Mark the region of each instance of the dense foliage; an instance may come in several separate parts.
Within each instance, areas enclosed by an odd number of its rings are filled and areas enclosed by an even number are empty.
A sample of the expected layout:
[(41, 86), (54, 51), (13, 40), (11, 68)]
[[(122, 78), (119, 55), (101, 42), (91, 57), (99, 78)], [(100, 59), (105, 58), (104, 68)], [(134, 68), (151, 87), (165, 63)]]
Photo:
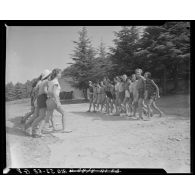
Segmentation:
[[(137, 26), (124, 26), (119, 32), (115, 32), (114, 46), (110, 48), (107, 53), (102, 42), (97, 53), (91, 51), (90, 62), (86, 60), (84, 62), (82, 57), (87, 58), (87, 52), (92, 48), (90, 40), (87, 37), (87, 31), (84, 27), (79, 34), (79, 40), (76, 44), (76, 49), (73, 55), (73, 62), (70, 67), (64, 70), (64, 73), (75, 78), (77, 88), (83, 89), (87, 86), (88, 80), (97, 81), (101, 80), (104, 75), (112, 78), (117, 75), (126, 74), (130, 76), (137, 67), (141, 68), (145, 71), (150, 71), (154, 77), (159, 81), (158, 83), (162, 89), (163, 93), (167, 94), (167, 82), (169, 79), (173, 80), (174, 86), (173, 90), (176, 91), (178, 88), (178, 78), (183, 78), (189, 81), (190, 63), (190, 26), (189, 22), (168, 22), (161, 26), (151, 26), (143, 27), (141, 31)], [(79, 48), (86, 48), (82, 50)]]

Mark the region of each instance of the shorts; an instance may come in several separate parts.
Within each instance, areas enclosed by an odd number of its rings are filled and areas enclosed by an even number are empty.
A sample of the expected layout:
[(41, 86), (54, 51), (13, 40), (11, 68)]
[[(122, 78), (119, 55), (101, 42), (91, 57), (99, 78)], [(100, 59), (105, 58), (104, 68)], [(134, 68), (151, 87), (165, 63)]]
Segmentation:
[(53, 110), (57, 108), (57, 105), (53, 98), (48, 98), (46, 102), (47, 108), (49, 110)]
[(121, 91), (123, 92), (119, 92), (119, 99), (123, 101), (125, 97), (125, 91)]
[(107, 91), (106, 94), (108, 98), (113, 99), (113, 96), (111, 92), (109, 91)]
[(144, 99), (144, 89), (139, 89), (138, 92), (138, 99)]
[(38, 96), (37, 99), (37, 104), (38, 108), (47, 108), (46, 102), (47, 100), (47, 95), (46, 94), (42, 94)]

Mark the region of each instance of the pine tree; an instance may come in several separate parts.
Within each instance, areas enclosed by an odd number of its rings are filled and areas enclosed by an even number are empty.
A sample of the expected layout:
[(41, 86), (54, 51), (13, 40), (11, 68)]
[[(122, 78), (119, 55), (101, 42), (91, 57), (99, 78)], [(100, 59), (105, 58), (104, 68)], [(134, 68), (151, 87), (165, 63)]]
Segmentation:
[(16, 95), (16, 99), (22, 99), (23, 95), (23, 91), (22, 84), (18, 82), (17, 84), (16, 82), (15, 89)]
[(166, 94), (167, 90), (166, 84), (168, 76), (174, 79), (175, 86), (175, 90), (177, 90), (179, 66), (189, 67), (190, 46), (189, 35), (190, 33), (186, 22), (169, 22), (162, 26), (155, 26), (147, 27), (144, 32), (142, 39), (139, 42), (139, 48), (134, 52), (138, 62), (143, 64), (143, 68), (152, 72), (161, 79), (161, 83), (163, 87), (164, 94)]
[(15, 88), (12, 82), (8, 83), (6, 85), (6, 101), (11, 101), (16, 99), (16, 95)]
[(111, 58), (114, 65), (115, 63), (115, 72), (118, 74), (128, 73), (126, 74), (132, 73), (136, 65), (135, 64), (134, 57), (134, 53), (137, 48), (137, 43), (139, 39), (139, 32), (136, 26), (129, 27), (125, 26), (118, 32), (115, 32), (116, 39), (115, 37), (114, 41), (115, 47), (110, 48), (111, 54)]
[(101, 42), (98, 49), (98, 54), (95, 61), (95, 64), (92, 70), (92, 73), (94, 80), (99, 81), (101, 81), (105, 76), (108, 77), (112, 78), (114, 76), (112, 75), (113, 69), (113, 65), (110, 59), (110, 57), (108, 53), (106, 52), (106, 48), (103, 42)]
[(95, 57), (96, 53), (93, 47), (92, 46), (90, 39), (88, 38), (87, 31), (86, 27), (83, 27), (81, 31), (79, 31), (79, 37), (78, 41), (74, 41), (75, 46), (74, 53), (71, 55), (72, 57), (73, 62), (69, 64), (71, 64), (71, 66), (69, 68), (65, 69), (64, 74), (71, 76), (74, 80), (75, 82), (74, 86), (84, 91), (84, 95), (86, 95), (86, 90), (88, 86), (88, 81), (93, 79), (91, 73), (91, 69), (92, 71), (95, 61)]

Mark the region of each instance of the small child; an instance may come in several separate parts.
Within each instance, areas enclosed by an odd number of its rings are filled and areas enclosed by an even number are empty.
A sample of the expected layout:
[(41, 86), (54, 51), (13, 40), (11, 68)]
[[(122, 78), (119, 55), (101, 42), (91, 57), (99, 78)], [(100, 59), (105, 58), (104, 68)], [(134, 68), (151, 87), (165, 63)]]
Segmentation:
[(142, 69), (136, 69), (135, 71), (137, 79), (138, 79), (137, 82), (136, 89), (137, 87), (138, 93), (138, 104), (139, 118), (137, 118), (143, 120), (144, 102), (144, 99), (146, 87), (145, 79), (142, 75)]
[(36, 94), (37, 96), (36, 91), (37, 93), (36, 88), (37, 83), (41, 80), (41, 75), (32, 85), (32, 89), (30, 94), (31, 102), (31, 111), (25, 114), (26, 115), (22, 117), (21, 122), (22, 124), (26, 124), (24, 123), (29, 119), (32, 114), (33, 116), (33, 114), (35, 110), (35, 106), (34, 102), (35, 104)]
[(133, 117), (136, 117), (136, 113), (138, 105), (138, 95), (137, 84), (136, 75), (134, 74), (132, 74), (131, 79), (131, 85), (129, 87), (130, 94), (130, 98), (132, 102), (132, 105)]
[(89, 101), (89, 108), (87, 112), (91, 112), (91, 108), (93, 101), (93, 85), (92, 81), (89, 81), (89, 89), (88, 87), (87, 93)]
[(101, 103), (101, 87), (100, 83), (97, 83), (97, 111), (99, 111), (99, 106)]
[(148, 116), (149, 119), (152, 113), (151, 108), (152, 105), (154, 109), (158, 112), (160, 117), (164, 114), (163, 113), (157, 106), (155, 102), (159, 97), (160, 99), (159, 93), (159, 89), (157, 85), (155, 83), (151, 78), (151, 74), (150, 72), (146, 72), (144, 75), (144, 76), (146, 80), (146, 95), (145, 99), (147, 100)]
[(94, 108), (93, 112), (96, 112), (97, 103), (98, 97), (98, 87), (96, 82), (93, 86), (93, 110)]
[(130, 114), (132, 110), (131, 109), (130, 94), (129, 87), (131, 84), (131, 79), (129, 78), (127, 78), (124, 86), (125, 90), (125, 97), (123, 101), (122, 106), (123, 106), (125, 110), (127, 115), (131, 115)]

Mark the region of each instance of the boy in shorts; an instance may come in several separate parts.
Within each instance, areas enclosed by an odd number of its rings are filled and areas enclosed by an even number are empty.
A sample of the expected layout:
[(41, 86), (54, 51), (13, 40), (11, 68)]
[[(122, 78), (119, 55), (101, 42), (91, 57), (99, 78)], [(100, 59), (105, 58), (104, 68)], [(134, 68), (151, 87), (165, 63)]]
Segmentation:
[(160, 117), (164, 114), (163, 113), (157, 106), (155, 102), (159, 97), (160, 99), (159, 93), (159, 89), (157, 85), (155, 83), (151, 78), (151, 74), (150, 72), (146, 72), (144, 75), (144, 76), (146, 80), (146, 95), (145, 99), (147, 100), (148, 118), (150, 119), (150, 116), (153, 114), (151, 108), (152, 105), (154, 109), (158, 112)]
[(89, 87), (87, 91), (88, 98), (89, 100), (89, 108), (87, 112), (91, 112), (91, 108), (93, 101), (93, 85), (91, 81), (89, 81)]
[(137, 118), (143, 120), (143, 115), (142, 115), (143, 113), (144, 101), (146, 90), (146, 81), (144, 77), (142, 75), (142, 69), (136, 69), (135, 72), (137, 80), (137, 84), (136, 87), (138, 91), (138, 106), (139, 118)]

